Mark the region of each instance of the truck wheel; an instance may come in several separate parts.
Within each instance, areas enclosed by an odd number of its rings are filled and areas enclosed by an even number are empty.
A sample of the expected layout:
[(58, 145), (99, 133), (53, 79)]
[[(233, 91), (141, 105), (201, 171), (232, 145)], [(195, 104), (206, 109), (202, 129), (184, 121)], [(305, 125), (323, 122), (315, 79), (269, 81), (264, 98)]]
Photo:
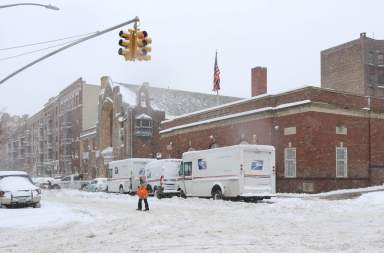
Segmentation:
[(215, 189), (212, 193), (212, 198), (215, 200), (221, 200), (223, 199), (223, 195), (221, 189)]
[(119, 192), (120, 194), (124, 194), (124, 191), (123, 186), (120, 186), (119, 188)]
[(186, 198), (187, 197), (183, 190), (179, 190), (179, 197), (184, 198)]
[(163, 198), (162, 197), (162, 194), (160, 190), (157, 188), (156, 188), (154, 192), (154, 196), (159, 199)]
[(60, 186), (56, 184), (55, 183), (52, 187), (52, 189), (58, 189), (56, 190), (60, 189)]
[(41, 206), (40, 202), (35, 204), (34, 203), (33, 208), (40, 208)]

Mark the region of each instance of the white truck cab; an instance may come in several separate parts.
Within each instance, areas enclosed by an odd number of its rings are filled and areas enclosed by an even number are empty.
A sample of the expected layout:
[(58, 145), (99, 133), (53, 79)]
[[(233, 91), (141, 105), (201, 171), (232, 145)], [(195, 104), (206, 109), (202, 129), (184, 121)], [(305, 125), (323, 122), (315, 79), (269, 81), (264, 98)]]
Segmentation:
[(72, 175), (64, 176), (63, 178), (55, 180), (52, 183), (51, 181), (52, 186), (50, 186), (54, 189), (66, 188), (67, 189), (80, 189), (88, 183), (88, 181), (87, 180), (83, 180), (81, 176), (77, 174), (70, 174)]
[(145, 166), (145, 174), (147, 181), (147, 186), (150, 193), (159, 198), (170, 196), (178, 195), (179, 193), (177, 186), (177, 182), (178, 174), (182, 159), (162, 159), (160, 160), (156, 160), (149, 163)]
[(229, 198), (252, 200), (259, 200), (270, 197), (275, 195), (275, 151), (274, 146), (241, 144), (237, 145), (205, 150), (185, 152), (182, 156), (182, 164), (179, 171), (178, 188), (182, 196), (213, 197), (214, 199)]
[(128, 193), (134, 194), (136, 191), (140, 181), (139, 180), (140, 176), (145, 176), (145, 165), (156, 159), (138, 158), (129, 158), (131, 159), (119, 160), (113, 161), (109, 163), (108, 168), (107, 192), (111, 192)]

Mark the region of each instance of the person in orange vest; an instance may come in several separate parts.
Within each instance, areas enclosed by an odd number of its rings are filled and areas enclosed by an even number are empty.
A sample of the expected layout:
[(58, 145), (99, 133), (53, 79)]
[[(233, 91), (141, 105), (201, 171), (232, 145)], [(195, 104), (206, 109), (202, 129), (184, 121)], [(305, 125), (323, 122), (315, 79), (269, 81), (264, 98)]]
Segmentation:
[(140, 211), (142, 210), (142, 200), (144, 200), (145, 207), (144, 211), (149, 211), (148, 201), (147, 200), (148, 196), (148, 192), (147, 187), (145, 181), (143, 177), (140, 177), (140, 185), (139, 185), (137, 190), (137, 194), (139, 198), (138, 202), (138, 206), (137, 210)]

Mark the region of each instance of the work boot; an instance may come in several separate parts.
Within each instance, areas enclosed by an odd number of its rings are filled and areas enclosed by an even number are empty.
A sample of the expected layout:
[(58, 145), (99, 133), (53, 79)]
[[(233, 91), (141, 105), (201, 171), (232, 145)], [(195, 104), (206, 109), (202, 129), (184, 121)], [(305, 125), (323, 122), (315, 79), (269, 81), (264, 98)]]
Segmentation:
[(142, 209), (137, 208), (136, 210), (138, 211), (142, 211)]
[(144, 211), (149, 211), (149, 209), (144, 209)]

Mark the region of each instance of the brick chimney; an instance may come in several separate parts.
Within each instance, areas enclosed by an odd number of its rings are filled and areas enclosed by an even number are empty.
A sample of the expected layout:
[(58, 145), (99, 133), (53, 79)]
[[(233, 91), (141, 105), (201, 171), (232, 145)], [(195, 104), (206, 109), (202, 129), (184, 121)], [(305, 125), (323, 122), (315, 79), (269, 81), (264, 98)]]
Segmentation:
[(267, 68), (263, 67), (256, 67), (251, 70), (251, 80), (252, 88), (251, 86), (252, 97), (267, 93)]

